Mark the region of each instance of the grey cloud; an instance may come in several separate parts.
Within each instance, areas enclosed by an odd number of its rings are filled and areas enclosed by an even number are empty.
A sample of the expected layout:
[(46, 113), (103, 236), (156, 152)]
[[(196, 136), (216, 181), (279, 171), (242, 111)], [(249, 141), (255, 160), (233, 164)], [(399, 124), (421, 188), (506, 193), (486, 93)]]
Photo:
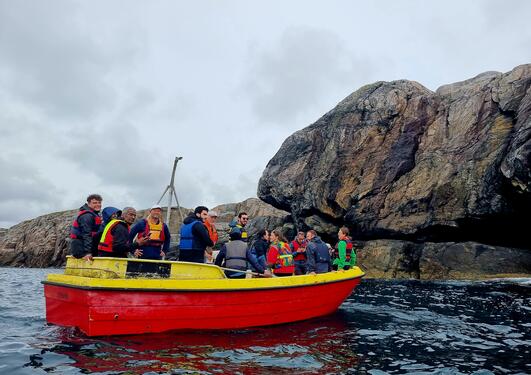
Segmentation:
[(317, 105), (321, 105), (327, 96), (338, 94), (334, 100), (338, 101), (366, 79), (372, 69), (370, 62), (357, 57), (346, 48), (346, 44), (335, 34), (329, 31), (306, 27), (293, 27), (286, 30), (274, 48), (252, 53), (251, 67), (247, 74), (242, 88), (250, 98), (255, 113), (260, 120), (276, 123), (283, 123), (294, 120), (298, 115)]
[(106, 78), (117, 70), (124, 63), (128, 64), (138, 55), (139, 43), (133, 39), (120, 38), (110, 47), (109, 40), (96, 40), (90, 32), (89, 19), (82, 23), (81, 10), (71, 1), (38, 2), (21, 0), (14, 2), (4, 1), (0, 2), (0, 69), (3, 73), (0, 77), (1, 86), (16, 100), (31, 104), (36, 109), (54, 117), (84, 118), (96, 115), (99, 111), (111, 109), (114, 104), (116, 93), (112, 85)]
[(61, 191), (39, 171), (37, 168), (18, 158), (7, 158), (0, 155), (0, 175), (2, 175), (2, 182), (0, 188), (0, 225), (8, 226), (21, 220), (45, 212), (49, 212), (56, 211), (60, 203), (59, 198), (61, 195)]

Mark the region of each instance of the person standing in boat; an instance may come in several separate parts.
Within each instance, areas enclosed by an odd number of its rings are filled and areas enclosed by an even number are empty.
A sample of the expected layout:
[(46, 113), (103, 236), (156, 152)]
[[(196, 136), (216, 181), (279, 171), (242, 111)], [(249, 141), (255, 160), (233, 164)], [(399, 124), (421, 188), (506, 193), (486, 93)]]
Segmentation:
[(240, 232), (242, 241), (247, 242), (248, 242), (248, 235), (247, 231), (245, 227), (249, 221), (249, 217), (247, 213), (245, 212), (240, 212), (237, 217), (237, 219), (235, 223), (234, 221), (229, 224), (230, 228), (230, 233), (235, 232)]
[[(134, 223), (137, 214), (135, 209), (131, 207), (127, 207), (122, 210), (122, 214), (117, 218), (111, 219), (109, 223), (104, 228), (98, 248), (98, 257), (113, 257), (126, 258), (129, 253), (134, 251), (148, 242), (149, 238), (147, 237), (139, 238), (137, 243), (129, 240), (130, 226)], [(121, 212), (116, 209), (114, 213)]]
[(349, 236), (349, 229), (346, 227), (340, 227), (338, 234), (339, 241), (335, 248), (333, 258), (333, 268), (336, 270), (347, 270), (356, 265), (356, 253), (353, 247), (351, 239)]
[(309, 230), (306, 235), (307, 243), (306, 251), (307, 255), (307, 270), (309, 274), (324, 273), (331, 271), (331, 259), (328, 246), (321, 239), (317, 234), (315, 230)]
[(170, 240), (170, 233), (167, 225), (162, 220), (162, 208), (158, 205), (153, 205), (150, 210), (148, 217), (137, 222), (131, 229), (129, 236), (131, 243), (136, 236), (138, 239), (147, 238), (147, 240), (144, 245), (134, 251), (134, 256), (141, 259), (148, 259), (159, 260), (164, 257), (169, 248)]
[[(218, 215), (216, 211), (213, 210), (209, 211), (206, 219), (204, 222), (204, 224), (207, 229), (210, 238), (215, 246), (219, 238), (215, 224), (217, 220)], [(213, 247), (207, 247), (205, 253), (205, 259), (208, 263), (212, 263)]]
[(263, 268), (267, 268), (266, 256), (269, 248), (269, 244), (270, 234), (267, 229), (261, 229), (256, 235), (255, 239), (249, 247), (256, 257), (259, 263)]
[(292, 276), (295, 269), (293, 258), (290, 247), (279, 230), (275, 229), (270, 234), (271, 243), (267, 255), (267, 262), (269, 267), (273, 269), (274, 276)]
[(297, 235), (294, 239), (290, 244), (291, 249), (294, 257), (295, 271), (295, 275), (302, 275), (306, 274), (307, 270), (307, 262), (306, 247), (307, 245), (305, 237), (305, 232), (299, 231)]
[(204, 222), (208, 215), (208, 208), (204, 206), (199, 206), (185, 218), (180, 228), (179, 259), (181, 261), (200, 263), (205, 263), (205, 251), (207, 247), (211, 247), (214, 245), (204, 224)]
[(82, 258), (86, 260), (92, 260), (93, 255), (97, 255), (97, 248), (99, 240), (98, 234), (102, 221), (100, 214), (103, 198), (98, 194), (92, 194), (87, 197), (87, 203), (80, 207), (79, 211), (71, 226), (70, 235), (71, 240), (70, 244), (71, 254), (76, 258)]
[(225, 274), (230, 278), (246, 278), (247, 262), (249, 262), (257, 272), (266, 276), (271, 276), (271, 273), (259, 263), (256, 257), (244, 241), (242, 241), (240, 232), (233, 232), (229, 234), (230, 242), (224, 244), (216, 258), (215, 265), (242, 271), (243, 272), (225, 271)]

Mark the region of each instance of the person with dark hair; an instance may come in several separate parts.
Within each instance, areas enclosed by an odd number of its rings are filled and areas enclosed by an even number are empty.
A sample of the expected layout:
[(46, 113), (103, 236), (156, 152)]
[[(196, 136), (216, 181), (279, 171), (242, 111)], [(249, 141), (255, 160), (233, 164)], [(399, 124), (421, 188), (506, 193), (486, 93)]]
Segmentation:
[(307, 264), (308, 268), (307, 270), (309, 274), (324, 273), (331, 271), (331, 260), (329, 251), (328, 247), (321, 239), (317, 234), (315, 230), (309, 230), (306, 235), (306, 238), (308, 242), (306, 249), (307, 255)]
[(244, 241), (242, 241), (240, 232), (233, 232), (229, 234), (230, 241), (224, 244), (216, 258), (215, 263), (218, 266), (222, 266), (236, 270), (240, 270), (243, 272), (238, 272), (226, 270), (225, 273), (229, 278), (246, 278), (247, 262), (249, 262), (257, 272), (266, 276), (271, 276), (270, 272), (259, 263), (256, 257)]
[(270, 234), (267, 229), (261, 229), (256, 235), (254, 242), (250, 246), (252, 250), (256, 256), (258, 261), (263, 268), (267, 267), (266, 257), (269, 246), (269, 240)]
[(230, 228), (230, 233), (235, 232), (240, 232), (241, 234), (242, 241), (247, 242), (248, 240), (248, 235), (247, 231), (245, 227), (249, 221), (249, 217), (247, 213), (245, 212), (240, 212), (237, 217), (237, 219), (235, 222), (234, 220), (229, 224)]
[(306, 249), (307, 243), (305, 239), (305, 232), (299, 231), (297, 235), (294, 239), (290, 244), (291, 249), (294, 257), (295, 269), (295, 275), (302, 275), (306, 274), (307, 268), (307, 258)]
[(271, 244), (267, 256), (267, 260), (268, 266), (272, 268), (275, 276), (292, 276), (295, 270), (293, 258), (290, 247), (282, 234), (279, 230), (275, 229), (270, 233)]
[(98, 257), (115, 257), (126, 258), (129, 253), (134, 251), (140, 247), (145, 245), (149, 239), (148, 237), (139, 238), (137, 243), (129, 240), (130, 226), (134, 223), (137, 214), (135, 209), (131, 207), (125, 207), (121, 212), (121, 217), (111, 219), (105, 227), (98, 248)]
[(76, 258), (82, 258), (86, 260), (92, 260), (93, 256), (97, 254), (97, 249), (99, 241), (99, 237), (98, 235), (102, 221), (100, 214), (103, 198), (98, 194), (92, 194), (87, 197), (87, 203), (80, 207), (79, 211), (71, 226), (70, 235), (71, 240), (70, 243), (71, 254)]
[(335, 270), (347, 270), (356, 264), (356, 253), (353, 247), (352, 241), (349, 236), (349, 229), (343, 226), (339, 229), (338, 234), (339, 241), (334, 249), (333, 259), (333, 266)]
[(180, 229), (180, 237), (179, 250), (180, 248), (179, 260), (182, 261), (201, 263), (205, 262), (205, 249), (214, 245), (204, 224), (204, 222), (208, 215), (208, 208), (204, 206), (199, 206), (185, 218)]
[(149, 239), (142, 246), (134, 251), (134, 256), (141, 259), (146, 259), (159, 260), (163, 258), (169, 247), (171, 236), (167, 224), (162, 221), (162, 209), (160, 205), (156, 204), (150, 208), (147, 218), (140, 220), (131, 228), (129, 236), (131, 243), (137, 235), (138, 239), (145, 238)]

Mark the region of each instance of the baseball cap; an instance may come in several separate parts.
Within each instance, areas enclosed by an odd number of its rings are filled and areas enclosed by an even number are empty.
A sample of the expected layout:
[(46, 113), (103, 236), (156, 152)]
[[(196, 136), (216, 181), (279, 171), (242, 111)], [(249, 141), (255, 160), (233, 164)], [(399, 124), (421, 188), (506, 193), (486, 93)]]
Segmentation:
[(160, 205), (156, 204), (157, 205), (153, 205), (150, 209), (150, 210), (157, 209), (162, 209), (162, 207)]
[(216, 211), (212, 210), (208, 212), (208, 215), (212, 217), (218, 217), (218, 213)]

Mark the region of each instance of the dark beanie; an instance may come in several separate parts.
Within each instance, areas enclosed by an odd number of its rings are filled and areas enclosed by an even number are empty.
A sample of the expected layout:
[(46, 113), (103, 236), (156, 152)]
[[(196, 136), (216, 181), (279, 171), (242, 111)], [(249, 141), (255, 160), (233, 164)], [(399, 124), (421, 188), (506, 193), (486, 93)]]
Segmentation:
[(240, 231), (232, 231), (229, 235), (230, 240), (241, 240), (242, 236)]
[(209, 211), (207, 207), (203, 206), (199, 206), (195, 208), (194, 212), (195, 214), (199, 214), (203, 211), (207, 211), (207, 212)]

